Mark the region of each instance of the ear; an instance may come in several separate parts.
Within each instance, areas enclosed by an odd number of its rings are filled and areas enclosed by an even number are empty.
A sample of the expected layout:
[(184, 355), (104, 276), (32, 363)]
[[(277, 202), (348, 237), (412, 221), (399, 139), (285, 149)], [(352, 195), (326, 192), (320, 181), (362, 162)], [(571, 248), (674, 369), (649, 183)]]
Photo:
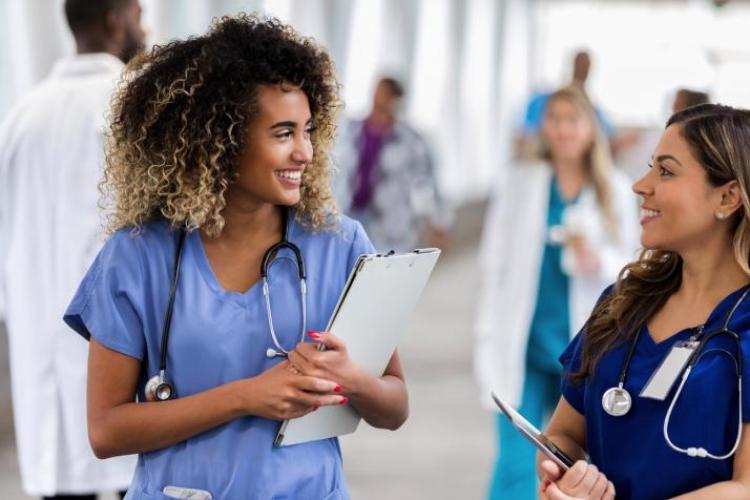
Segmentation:
[(738, 210), (742, 208), (742, 195), (739, 184), (737, 180), (733, 180), (728, 182), (719, 188), (721, 193), (721, 199), (718, 211), (722, 213), (727, 219)]

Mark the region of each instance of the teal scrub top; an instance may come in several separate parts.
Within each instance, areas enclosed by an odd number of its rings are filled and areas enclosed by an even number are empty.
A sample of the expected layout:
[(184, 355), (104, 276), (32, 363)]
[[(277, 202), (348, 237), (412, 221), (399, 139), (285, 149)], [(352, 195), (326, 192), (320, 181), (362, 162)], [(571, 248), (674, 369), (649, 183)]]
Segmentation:
[[(559, 374), (560, 368), (557, 358), (570, 341), (569, 277), (562, 271), (562, 257), (563, 245), (547, 240), (544, 248), (540, 273), (536, 305), (531, 324), (527, 348), (527, 364), (532, 368), (543, 372)], [(568, 202), (561, 196), (556, 177), (551, 178), (549, 190), (549, 199), (546, 225), (548, 232), (551, 227), (562, 225), (565, 210), (573, 201)]]

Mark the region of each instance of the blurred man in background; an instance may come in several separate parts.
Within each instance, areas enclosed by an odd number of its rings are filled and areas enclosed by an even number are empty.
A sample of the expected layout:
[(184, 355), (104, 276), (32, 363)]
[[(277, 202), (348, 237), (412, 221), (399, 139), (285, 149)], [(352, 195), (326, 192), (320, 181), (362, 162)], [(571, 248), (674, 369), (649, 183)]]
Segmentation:
[(87, 342), (70, 335), (62, 319), (63, 312), (100, 244), (97, 185), (103, 171), (105, 119), (111, 95), (124, 63), (143, 49), (145, 35), (140, 23), (141, 9), (138, 0), (65, 0), (65, 14), (76, 43), (77, 55), (58, 61), (47, 78), (18, 102), (0, 126), (0, 291), (9, 340), (11, 379), (16, 437), (23, 488), (27, 494), (49, 498), (93, 499), (98, 491), (124, 490), (130, 482), (135, 463), (130, 457), (102, 461), (95, 458), (88, 442), (86, 419), (86, 390)]
[(337, 200), (341, 210), (362, 223), (378, 251), (410, 251), (421, 244), (442, 247), (446, 244), (451, 215), (439, 191), (432, 158), (427, 143), (419, 133), (399, 119), (398, 113), (404, 92), (401, 83), (392, 78), (382, 78), (376, 85), (371, 112), (365, 119), (352, 121), (343, 126), (338, 143), (337, 166), (341, 169), (335, 180)]

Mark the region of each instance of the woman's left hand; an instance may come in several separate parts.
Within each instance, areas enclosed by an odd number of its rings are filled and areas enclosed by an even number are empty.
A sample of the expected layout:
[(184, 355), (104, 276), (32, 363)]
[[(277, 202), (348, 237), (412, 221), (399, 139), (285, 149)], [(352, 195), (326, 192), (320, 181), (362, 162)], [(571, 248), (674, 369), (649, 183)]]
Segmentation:
[[(315, 341), (311, 343), (305, 342), (299, 343), (294, 350), (289, 353), (289, 361), (296, 369), (304, 375), (323, 378), (338, 383), (343, 394), (348, 395), (357, 394), (362, 380), (369, 375), (349, 358), (345, 342), (330, 332), (308, 332), (308, 336)], [(320, 345), (325, 346), (324, 350), (318, 350)]]

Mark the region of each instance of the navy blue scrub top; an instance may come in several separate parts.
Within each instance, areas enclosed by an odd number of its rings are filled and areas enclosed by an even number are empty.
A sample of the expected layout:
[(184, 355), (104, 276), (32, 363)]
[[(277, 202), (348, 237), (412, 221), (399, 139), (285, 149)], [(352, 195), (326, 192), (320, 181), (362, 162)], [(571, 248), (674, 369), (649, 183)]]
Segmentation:
[[(281, 422), (256, 416), (245, 416), (165, 448), (141, 454), (125, 500), (166, 499), (162, 489), (169, 486), (207, 490), (217, 499), (246, 499), (259, 500), (288, 498), (349, 499), (338, 440), (334, 438), (275, 448), (272, 444)], [(283, 360), (266, 358), (266, 349), (272, 346), (260, 281), (243, 293), (225, 290), (218, 281), (207, 259), (198, 230), (186, 235), (169, 341), (167, 371), (179, 397), (186, 397), (236, 380), (257, 376)], [(143, 401), (145, 380), (158, 372), (161, 332), (174, 262), (176, 235), (165, 222), (154, 222), (135, 234), (129, 229), (118, 230), (104, 245), (68, 308), (64, 320), (86, 340), (92, 336), (106, 347), (141, 361), (143, 368), (138, 384), (139, 401)], [(324, 330), (358, 255), (374, 251), (360, 223), (342, 216), (337, 226), (328, 230), (312, 231), (290, 218), (287, 239), (300, 247), (305, 259), (307, 274), (307, 330)], [(286, 248), (275, 257), (268, 274), (274, 325), (281, 344), (289, 350), (299, 342), (302, 325), (297, 266)]]
[[(633, 399), (633, 405), (627, 416), (613, 417), (604, 412), (601, 404), (603, 393), (616, 385), (630, 345), (629, 341), (619, 345), (605, 354), (596, 367), (594, 374), (578, 385), (573, 385), (566, 376), (580, 367), (583, 332), (579, 333), (571, 342), (560, 358), (563, 368), (562, 391), (564, 397), (585, 419), (587, 448), (591, 461), (614, 483), (618, 499), (663, 499), (686, 493), (714, 483), (731, 479), (733, 470), (733, 457), (720, 461), (707, 458), (690, 457), (670, 449), (663, 436), (663, 421), (679, 381), (675, 383), (664, 402), (638, 396), (649, 378), (676, 342), (687, 340), (694, 333), (693, 329), (685, 329), (656, 344), (645, 325), (640, 333), (625, 384)], [(733, 447), (737, 434), (738, 401), (736, 368), (733, 359), (719, 350), (726, 350), (734, 356), (743, 355), (743, 378), (750, 381), (750, 296), (737, 309), (729, 325), (741, 337), (742, 353), (737, 352), (736, 342), (727, 335), (716, 336), (705, 345), (700, 359), (690, 374), (670, 419), (669, 434), (673, 443), (680, 448), (703, 447), (715, 455), (725, 454)], [(721, 328), (728, 312), (745, 289), (744, 287), (723, 299), (710, 315), (703, 331), (708, 332)], [(744, 422), (750, 421), (750, 391), (744, 389), (742, 405)]]

